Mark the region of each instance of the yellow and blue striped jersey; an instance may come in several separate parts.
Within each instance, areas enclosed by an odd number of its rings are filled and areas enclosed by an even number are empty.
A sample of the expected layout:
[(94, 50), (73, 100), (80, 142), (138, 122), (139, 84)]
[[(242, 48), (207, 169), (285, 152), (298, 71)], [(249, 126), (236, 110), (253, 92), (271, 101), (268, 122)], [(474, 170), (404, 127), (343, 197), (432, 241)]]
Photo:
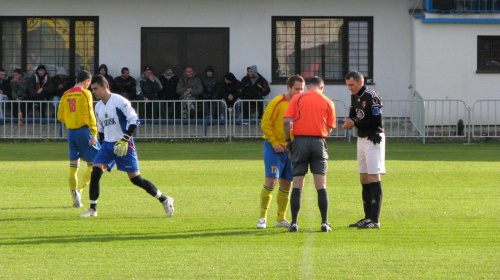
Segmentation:
[(268, 104), (266, 108), (262, 117), (261, 124), (261, 128), (264, 133), (263, 138), (270, 142), (274, 149), (280, 143), (284, 148), (286, 144), (284, 131), (283, 128), (283, 119), (289, 102), (286, 98), (285, 93), (272, 99)]
[(92, 94), (88, 90), (78, 87), (73, 87), (64, 93), (59, 104), (57, 116), (60, 121), (65, 124), (68, 129), (77, 129), (87, 125), (90, 129), (93, 136), (97, 136), (97, 127), (93, 104), (93, 99)]

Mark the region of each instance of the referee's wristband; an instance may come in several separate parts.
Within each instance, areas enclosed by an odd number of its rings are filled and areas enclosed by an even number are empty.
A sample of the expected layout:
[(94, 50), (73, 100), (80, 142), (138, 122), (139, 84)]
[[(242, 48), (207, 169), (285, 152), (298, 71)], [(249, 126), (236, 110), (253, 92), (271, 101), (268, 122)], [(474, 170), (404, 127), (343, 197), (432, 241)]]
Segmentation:
[(287, 139), (284, 141), (288, 142), (291, 142), (291, 139)]

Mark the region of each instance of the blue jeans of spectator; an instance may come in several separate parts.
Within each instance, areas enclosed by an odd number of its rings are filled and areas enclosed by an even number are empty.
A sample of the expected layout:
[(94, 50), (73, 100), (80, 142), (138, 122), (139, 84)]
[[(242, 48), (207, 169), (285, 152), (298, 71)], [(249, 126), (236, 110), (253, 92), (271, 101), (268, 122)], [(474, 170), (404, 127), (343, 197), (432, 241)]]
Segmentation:
[(217, 112), (217, 101), (205, 101), (204, 104), (204, 113), (205, 117), (215, 117), (213, 118), (217, 117), (215, 116)]

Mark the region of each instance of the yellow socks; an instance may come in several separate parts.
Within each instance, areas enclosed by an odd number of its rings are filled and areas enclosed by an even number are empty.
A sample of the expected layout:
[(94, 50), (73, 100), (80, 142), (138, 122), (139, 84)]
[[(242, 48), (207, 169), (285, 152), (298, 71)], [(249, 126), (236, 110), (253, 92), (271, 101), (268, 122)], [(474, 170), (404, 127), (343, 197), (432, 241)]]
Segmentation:
[(93, 163), (88, 163), (87, 166), (87, 168), (82, 177), (78, 186), (78, 191), (81, 193), (90, 182), (91, 175), (93, 167)]
[(74, 164), (70, 163), (69, 178), (69, 184), (70, 190), (74, 190), (77, 189), (78, 183), (78, 174), (79, 164)]
[(267, 211), (269, 207), (272, 197), (273, 188), (268, 186), (264, 185), (262, 190), (261, 191), (261, 199), (260, 214), (260, 218), (266, 218), (267, 220)]
[(289, 203), (290, 193), (289, 191), (285, 191), (280, 188), (279, 188), (277, 196), (278, 214), (277, 221), (280, 222), (285, 220), (285, 216)]

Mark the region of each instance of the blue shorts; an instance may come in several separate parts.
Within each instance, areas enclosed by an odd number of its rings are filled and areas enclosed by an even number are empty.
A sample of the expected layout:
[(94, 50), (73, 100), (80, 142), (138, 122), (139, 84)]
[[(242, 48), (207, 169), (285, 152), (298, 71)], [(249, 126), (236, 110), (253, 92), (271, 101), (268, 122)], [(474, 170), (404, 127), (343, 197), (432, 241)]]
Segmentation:
[(275, 153), (274, 149), (270, 143), (266, 140), (264, 143), (263, 153), (264, 157), (265, 172), (265, 176), (274, 178), (283, 179), (291, 181), (293, 180), (291, 165), (290, 159), (287, 151), (280, 153)]
[(110, 172), (116, 162), (117, 169), (128, 173), (139, 172), (139, 168), (138, 159), (135, 147), (132, 139), (129, 143), (128, 151), (126, 155), (122, 157), (117, 156), (114, 152), (114, 146), (116, 142), (109, 142), (103, 141), (102, 146), (96, 156), (94, 160), (94, 164), (103, 164), (108, 166)]
[(95, 157), (100, 149), (100, 145), (97, 141), (93, 146), (89, 146), (88, 144), (92, 137), (92, 134), (88, 126), (86, 126), (76, 129), (68, 129), (68, 133), (67, 137), (69, 146), (69, 161), (75, 161), (81, 158), (86, 162), (93, 162)]

